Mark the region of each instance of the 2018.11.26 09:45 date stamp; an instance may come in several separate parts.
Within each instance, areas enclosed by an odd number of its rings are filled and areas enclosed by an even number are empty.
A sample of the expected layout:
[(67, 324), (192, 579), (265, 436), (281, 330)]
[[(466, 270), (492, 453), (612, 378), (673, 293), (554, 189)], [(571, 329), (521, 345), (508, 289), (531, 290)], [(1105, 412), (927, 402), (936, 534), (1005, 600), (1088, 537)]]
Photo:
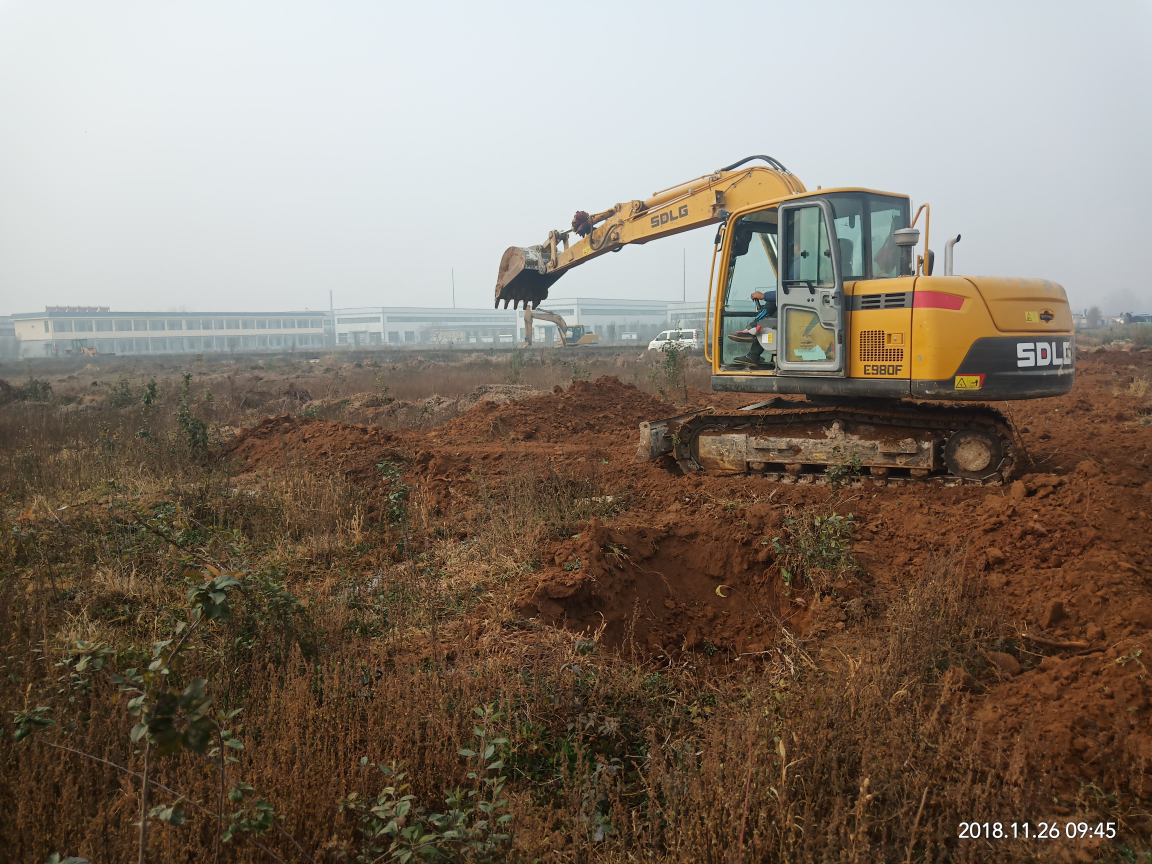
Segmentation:
[(1039, 821), (989, 822), (959, 822), (959, 839), (981, 839), (990, 840), (1013, 839), (1055, 840), (1062, 839), (1086, 839), (1090, 838), (1111, 839), (1116, 837), (1116, 822), (1052, 821)]

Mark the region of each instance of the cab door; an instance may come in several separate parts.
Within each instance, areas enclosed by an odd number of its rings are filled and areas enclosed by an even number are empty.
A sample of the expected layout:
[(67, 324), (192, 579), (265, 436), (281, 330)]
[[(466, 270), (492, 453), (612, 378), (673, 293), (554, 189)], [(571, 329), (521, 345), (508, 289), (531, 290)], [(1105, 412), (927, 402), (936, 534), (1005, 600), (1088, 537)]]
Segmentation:
[(843, 377), (846, 371), (844, 291), (837, 244), (831, 210), (826, 201), (808, 201), (780, 206), (779, 226), (780, 290), (778, 294), (780, 344), (776, 366), (781, 374), (813, 374)]

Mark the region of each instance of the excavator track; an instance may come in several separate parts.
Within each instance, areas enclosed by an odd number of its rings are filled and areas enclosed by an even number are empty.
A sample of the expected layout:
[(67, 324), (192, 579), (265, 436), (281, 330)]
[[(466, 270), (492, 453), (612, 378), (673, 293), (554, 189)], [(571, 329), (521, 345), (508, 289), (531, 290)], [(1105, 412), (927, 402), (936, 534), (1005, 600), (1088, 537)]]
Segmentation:
[(1016, 462), (1014, 433), (1007, 418), (991, 406), (976, 404), (948, 405), (904, 401), (821, 404), (775, 399), (733, 411), (702, 410), (642, 425), (638, 461), (671, 454), (686, 474), (702, 471), (713, 474), (751, 474), (782, 483), (825, 484), (838, 474), (842, 483), (860, 483), (866, 478), (879, 486), (942, 481), (947, 485), (1001, 485), (1010, 479)]

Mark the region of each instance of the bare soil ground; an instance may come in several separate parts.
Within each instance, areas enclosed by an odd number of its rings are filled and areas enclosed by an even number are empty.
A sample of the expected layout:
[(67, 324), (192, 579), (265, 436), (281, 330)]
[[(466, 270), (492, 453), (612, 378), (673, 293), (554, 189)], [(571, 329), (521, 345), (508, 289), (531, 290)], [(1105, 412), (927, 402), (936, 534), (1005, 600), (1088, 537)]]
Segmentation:
[[(1152, 635), (1152, 352), (1097, 349), (1078, 358), (1076, 387), (1068, 397), (1005, 405), (1026, 452), (1014, 482), (1002, 488), (946, 487), (938, 483), (878, 489), (868, 480), (842, 488), (774, 484), (754, 477), (685, 477), (671, 461), (635, 463), (638, 422), (678, 413), (684, 401), (648, 357), (622, 353), (581, 361), (542, 353), (533, 358), (410, 359), (389, 365), (289, 358), (240, 369), (193, 368), (193, 390), (212, 425), (214, 453), (230, 465), (228, 482), (258, 498), (294, 473), (339, 479), (363, 495), (352, 517), (363, 557), (339, 559), (339, 567), (390, 574), (435, 560), (448, 584), (484, 585), (473, 601), (417, 638), (416, 656), (448, 658), (456, 670), (554, 639), (575, 648), (567, 664), (582, 663), (584, 644), (648, 675), (688, 671), (735, 703), (766, 681), (826, 727), (827, 747), (851, 749), (899, 751), (899, 734), (848, 732), (865, 715), (894, 730), (914, 717), (952, 729), (923, 747), (962, 746), (964, 757), (950, 764), (949, 793), (927, 791), (928, 760), (903, 769), (910, 799), (890, 790), (880, 797), (903, 833), (858, 820), (816, 845), (844, 860), (946, 860), (1143, 860), (1152, 826), (1152, 681), (1147, 674)], [(688, 823), (659, 829), (660, 841), (637, 857), (684, 861), (713, 848), (715, 860), (760, 860), (816, 859), (813, 840), (767, 841), (770, 798), (819, 759), (791, 770), (785, 755), (804, 736), (785, 732), (742, 716), (753, 739), (768, 741), (763, 771), (785, 772), (779, 783), (753, 778), (752, 745), (741, 738), (727, 756), (740, 770), (705, 767), (707, 746), (676, 769), (715, 777), (732, 801), (728, 834), (708, 840)], [(1120, 840), (1089, 836), (1043, 846), (966, 844), (956, 839), (960, 777), (983, 777), (982, 819), (1118, 822)], [(574, 841), (570, 820), (533, 817), (513, 855), (630, 861), (645, 831), (621, 826)], [(102, 364), (46, 379), (69, 400), (54, 411), (97, 416), (116, 395), (115, 367)], [(845, 554), (799, 578), (788, 570), (788, 545), (830, 518), (849, 518)], [(863, 767), (843, 780), (843, 813), (866, 807), (883, 771)], [(689, 403), (736, 406), (750, 400), (690, 387)], [(910, 632), (926, 646), (903, 667), (896, 657)], [(524, 528), (554, 503), (567, 509), (539, 531)], [(848, 700), (841, 715), (820, 715), (833, 692)], [(133, 371), (131, 387), (173, 370)], [(397, 535), (397, 492), (403, 487), (406, 524)], [(688, 384), (706, 384), (701, 364), (690, 365)], [(712, 712), (698, 699), (691, 708), (707, 723)], [(528, 483), (535, 484), (526, 510), (516, 509)], [(611, 812), (649, 812), (634, 802)], [(401, 658), (394, 641), (379, 657)], [(961, 606), (973, 624), (956, 626)]]
[[(284, 458), (305, 460), (323, 445), (325, 465), (340, 471), (344, 460), (372, 463), (396, 446), (417, 453), (412, 473), (448, 509), (467, 506), (475, 476), (503, 477), (528, 453), (553, 463), (601, 463), (610, 488), (620, 488), (629, 505), (608, 524), (594, 519), (581, 534), (543, 547), (541, 573), (524, 586), (517, 607), (521, 615), (589, 634), (603, 627), (605, 640), (676, 662), (684, 653), (706, 649), (713, 664), (763, 656), (785, 627), (798, 637), (835, 632), (862, 597), (886, 593), (913, 576), (931, 556), (962, 556), (1001, 606), (1007, 637), (988, 662), (971, 706), (988, 737), (1032, 727), (1042, 768), (1058, 778), (1056, 788), (1070, 796), (1084, 783), (1113, 786), (1117, 767), (1134, 756), (1152, 762), (1152, 731), (1147, 724), (1152, 687), (1141, 657), (1152, 629), (1152, 464), (1152, 400), (1132, 395), (1133, 384), (1152, 375), (1152, 355), (1111, 351), (1083, 358), (1075, 390), (1065, 398), (1009, 405), (1032, 466), (1004, 489), (921, 487), (877, 490), (869, 482), (840, 496), (825, 489), (775, 485), (754, 478), (684, 477), (671, 463), (634, 463), (637, 424), (678, 410), (609, 376), (504, 404), (483, 402), (436, 430), (385, 435), (373, 429), (272, 419), (247, 432), (233, 446), (250, 470), (283, 466)], [(830, 604), (802, 594), (784, 599), (770, 542), (789, 509), (836, 498), (836, 509), (854, 514), (859, 526), (852, 552), (864, 568), (858, 583), (832, 592)], [(833, 656), (846, 646), (837, 638), (822, 652)], [(1152, 795), (1152, 776), (1144, 777), (1142, 792)]]

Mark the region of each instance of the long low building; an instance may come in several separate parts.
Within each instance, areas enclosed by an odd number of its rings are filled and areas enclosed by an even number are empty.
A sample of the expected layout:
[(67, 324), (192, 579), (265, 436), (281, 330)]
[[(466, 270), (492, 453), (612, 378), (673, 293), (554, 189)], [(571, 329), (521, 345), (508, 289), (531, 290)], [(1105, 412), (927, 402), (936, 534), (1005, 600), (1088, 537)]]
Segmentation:
[(457, 309), (437, 307), (355, 307), (335, 310), (335, 333), (337, 346), (383, 346), (402, 347), (423, 344), (514, 343), (523, 329), (521, 313), (508, 309)]
[(21, 357), (57, 356), (94, 349), (99, 353), (125, 355), (220, 352), (324, 347), (327, 314), (311, 311), (293, 312), (203, 313), (112, 312), (105, 307), (57, 306), (47, 307), (44, 313), (20, 313), (12, 315)]
[[(440, 307), (360, 307), (336, 309), (334, 313), (314, 311), (224, 313), (114, 312), (103, 306), (50, 306), (42, 313), (23, 313), (10, 316), (20, 357), (58, 356), (93, 349), (101, 354), (134, 355), (355, 347), (408, 347), (442, 345), (522, 344), (525, 338), (522, 309), (448, 309)], [(705, 303), (591, 298), (550, 298), (541, 306), (562, 316), (569, 325), (582, 325), (605, 342), (647, 341), (668, 327), (703, 328)], [(557, 342), (553, 324), (535, 319), (533, 339), (538, 345)]]

